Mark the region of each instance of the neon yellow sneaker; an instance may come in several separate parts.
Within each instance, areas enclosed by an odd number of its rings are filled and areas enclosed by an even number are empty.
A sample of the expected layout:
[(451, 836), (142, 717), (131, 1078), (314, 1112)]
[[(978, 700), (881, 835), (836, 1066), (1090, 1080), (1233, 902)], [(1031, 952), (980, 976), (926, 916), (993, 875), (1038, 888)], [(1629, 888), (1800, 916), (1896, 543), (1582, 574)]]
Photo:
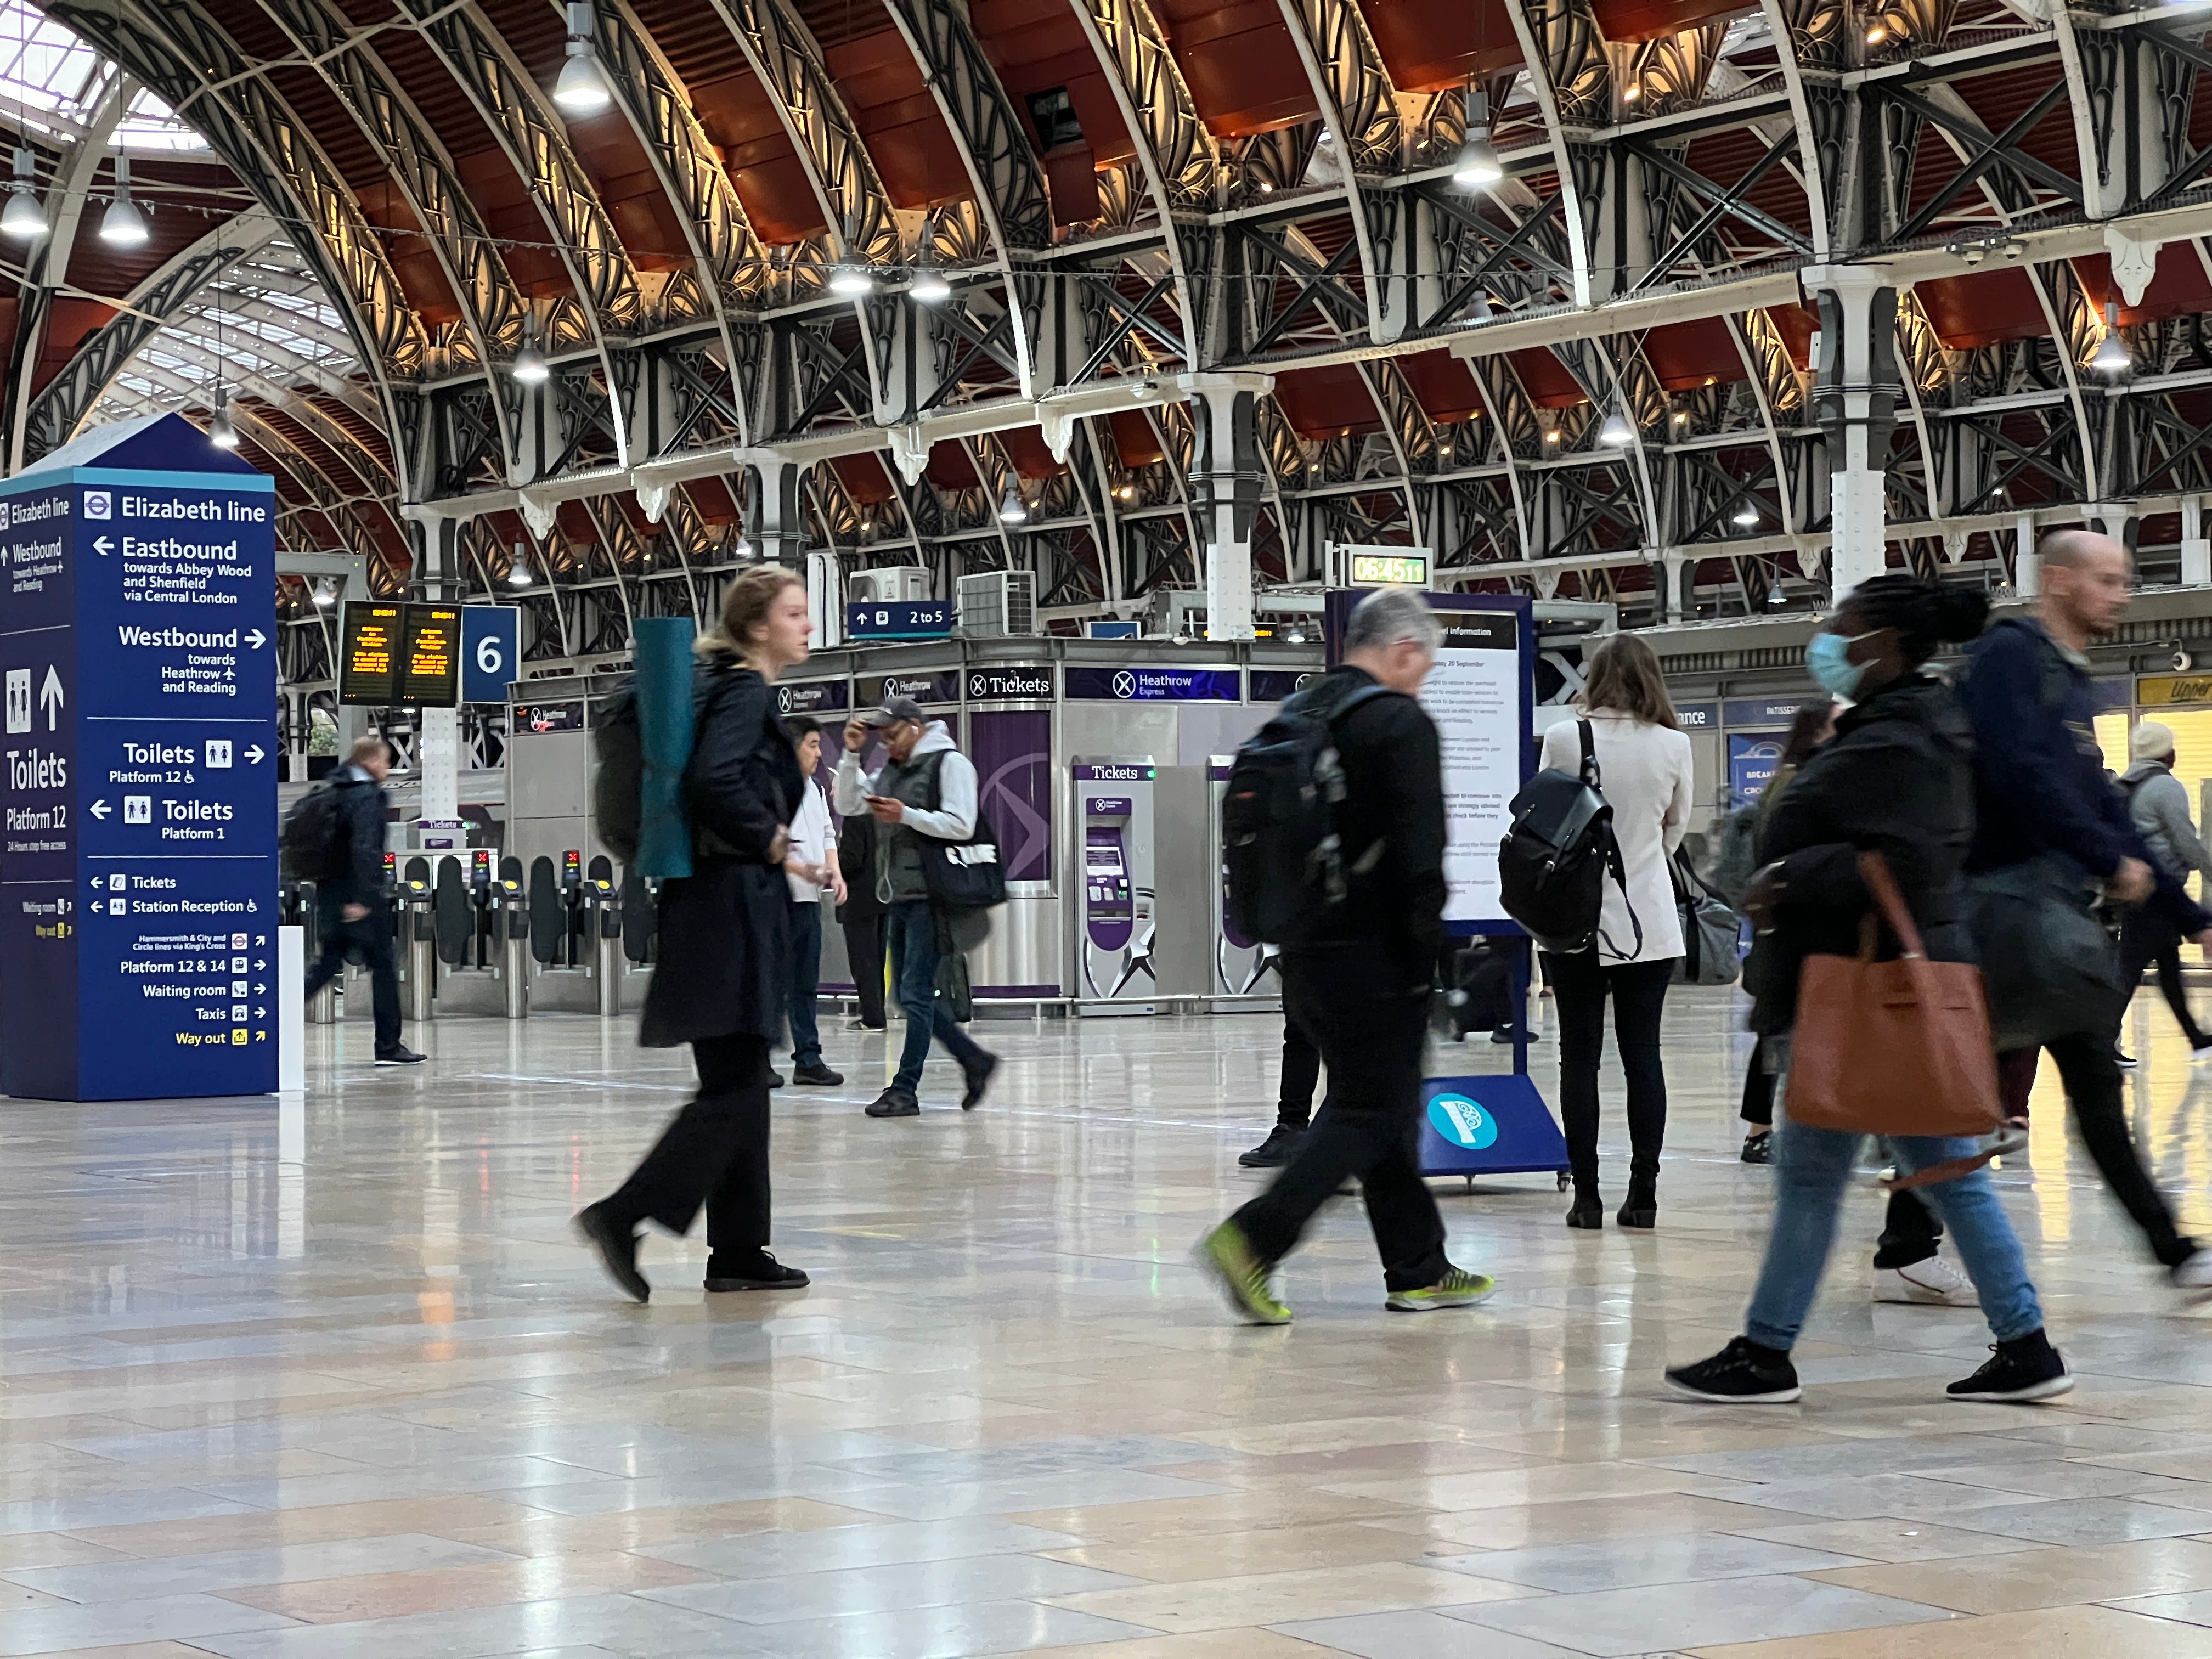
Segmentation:
[(1404, 1311), (1420, 1311), (1476, 1305), (1488, 1298), (1497, 1287), (1490, 1277), (1455, 1267), (1448, 1269), (1443, 1278), (1431, 1286), (1390, 1292), (1386, 1299), (1386, 1309)]
[(1218, 1280), (1236, 1310), (1250, 1324), (1282, 1325), (1291, 1322), (1291, 1310), (1274, 1297), (1269, 1286), (1270, 1266), (1256, 1258), (1243, 1232), (1233, 1222), (1224, 1221), (1203, 1237), (1195, 1253), (1197, 1263)]

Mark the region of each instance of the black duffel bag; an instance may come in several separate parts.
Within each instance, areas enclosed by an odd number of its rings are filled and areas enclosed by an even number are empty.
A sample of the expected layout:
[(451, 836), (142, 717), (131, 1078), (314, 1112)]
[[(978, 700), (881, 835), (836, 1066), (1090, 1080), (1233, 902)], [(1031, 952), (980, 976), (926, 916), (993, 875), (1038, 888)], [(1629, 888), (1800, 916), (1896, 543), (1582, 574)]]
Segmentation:
[(2095, 885), (2076, 865), (2060, 855), (2045, 854), (2014, 866), (1974, 874), (1967, 881), (1966, 918), (1984, 975), (1993, 1042), (1998, 1053), (2039, 1046), (2058, 1037), (2115, 1030), (2130, 994), (2122, 984), (2116, 942), (2094, 914)]

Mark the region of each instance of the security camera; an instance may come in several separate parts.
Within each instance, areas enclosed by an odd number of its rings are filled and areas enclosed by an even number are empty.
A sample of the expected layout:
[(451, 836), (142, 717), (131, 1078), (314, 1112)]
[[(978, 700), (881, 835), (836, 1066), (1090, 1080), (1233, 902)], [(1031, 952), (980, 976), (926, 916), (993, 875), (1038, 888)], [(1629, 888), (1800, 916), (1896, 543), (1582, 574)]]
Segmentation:
[(1978, 244), (1970, 244), (1960, 250), (1960, 257), (1968, 266), (1975, 266), (1981, 263), (1985, 256), (1986, 250)]
[(2176, 649), (2170, 659), (2172, 669), (2176, 672), (2188, 672), (2194, 668), (2194, 659), (2191, 653), (2185, 650)]
[(2025, 244), (2017, 240), (2010, 240), (2004, 244), (2003, 253), (2008, 261), (2017, 262), (2023, 257), (2026, 251)]

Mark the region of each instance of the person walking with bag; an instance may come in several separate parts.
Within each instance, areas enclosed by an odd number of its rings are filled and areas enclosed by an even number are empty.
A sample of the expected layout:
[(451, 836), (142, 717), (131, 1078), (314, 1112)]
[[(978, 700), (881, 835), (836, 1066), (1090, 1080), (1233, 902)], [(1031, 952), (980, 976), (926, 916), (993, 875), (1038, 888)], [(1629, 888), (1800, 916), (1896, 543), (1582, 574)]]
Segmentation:
[(1665, 996), (1684, 946), (1669, 863), (1686, 831), (1692, 804), (1692, 762), (1690, 741), (1678, 728), (1656, 657), (1642, 639), (1619, 634), (1600, 641), (1588, 658), (1581, 719), (1553, 726), (1545, 735), (1540, 766), (1572, 775), (1588, 754), (1595, 758), (1599, 787), (1609, 806), (1624, 877), (1605, 883), (1597, 935), (1588, 949), (1571, 954), (1545, 952), (1545, 975), (1553, 990), (1559, 1025), (1561, 1113), (1575, 1194), (1566, 1224), (1582, 1230), (1603, 1226), (1598, 1152), (1599, 1079), (1607, 1000), (1613, 1000), (1615, 1036), (1626, 1079), (1626, 1108), (1632, 1145), (1631, 1184), (1617, 1219), (1620, 1225), (1647, 1230), (1656, 1224), (1657, 1173), (1664, 1137), (1667, 1097), (1660, 1035)]
[[(2127, 1211), (2178, 1289), (2212, 1289), (2212, 1254), (2180, 1232), (2130, 1136), (2115, 1036), (2128, 997), (2107, 941), (2078, 901), (2094, 884), (2122, 905), (2154, 901), (2201, 943), (2212, 942), (2212, 920), (2155, 867), (2124, 798), (2106, 777), (2094, 727), (2096, 706), (2086, 650), (2094, 639), (2115, 629), (2130, 600), (2129, 554), (2118, 542), (2082, 529), (2048, 534), (2039, 545), (2043, 590), (2033, 615), (2003, 617), (1975, 643), (1958, 696), (1975, 733), (1977, 829), (1967, 866), (1982, 932), (2008, 913), (2032, 923), (2020, 948), (1983, 947), (2000, 1042), (2016, 1026), (2034, 1030), (2029, 1042), (2007, 1042), (1999, 1063), (2025, 1072), (2016, 1054), (2039, 1045), (2057, 1065), (2075, 1124), (2107, 1187)], [(2045, 921), (2067, 924), (2081, 947), (2038, 952)]]
[(1453, 1266), (1445, 1255), (1445, 1227), (1417, 1158), (1429, 996), (1444, 933), (1446, 826), (1437, 727), (1415, 698), (1432, 666), (1443, 629), (1422, 595), (1407, 589), (1380, 589), (1362, 599), (1347, 623), (1342, 665), (1285, 704), (1283, 714), (1318, 713), (1342, 774), (1331, 821), (1344, 862), (1333, 900), (1316, 895), (1309, 937), (1280, 950), (1285, 1011), (1317, 1050), (1328, 1078), (1322, 1109), (1273, 1183), (1201, 1239), (1196, 1256), (1248, 1323), (1286, 1324), (1292, 1316), (1272, 1289), (1272, 1276), (1322, 1205), (1357, 1176), (1384, 1273), (1387, 1309), (1412, 1312), (1474, 1305), (1492, 1293), (1492, 1280)]
[(845, 1078), (823, 1063), (818, 1028), (818, 981), (824, 891), (840, 903), (847, 896), (827, 795), (816, 775), (823, 751), (819, 722), (809, 715), (794, 715), (783, 720), (783, 730), (793, 745), (803, 781), (798, 805), (792, 817), (785, 867), (791, 896), (792, 968), (789, 1012), (793, 1085), (837, 1087)]
[[(1824, 695), (1801, 706), (1794, 715), (1776, 771), (1756, 801), (1740, 811), (1751, 814), (1752, 868), (1747, 872), (1745, 885), (1756, 872), (1759, 840), (1776, 806), (1805, 761), (1832, 736), (1838, 709), (1832, 698)], [(1747, 1066), (1739, 1115), (1749, 1128), (1740, 1155), (1742, 1162), (1759, 1165), (1772, 1163), (1771, 1133), (1773, 1124), (1774, 1073), (1761, 1039), (1756, 1041)], [(1723, 889), (1732, 903), (1740, 903), (1741, 894)]]
[[(2199, 837), (2191, 815), (2187, 789), (2172, 775), (2176, 744), (2172, 728), (2156, 720), (2138, 721), (2130, 737), (2131, 765), (2120, 779), (2132, 818), (2158, 871), (2178, 887), (2193, 872), (2204, 877), (2203, 892), (2212, 896), (2212, 853)], [(2120, 985), (2131, 995), (2147, 966), (2155, 963), (2162, 994), (2191, 1045), (2193, 1063), (2212, 1060), (2212, 1040), (2195, 1023), (2185, 994), (2179, 950), (2185, 934), (2170, 906), (2152, 902), (2127, 911), (2124, 916), (2120, 945)]]
[(705, 1205), (710, 1252), (704, 1283), (709, 1291), (800, 1288), (810, 1282), (805, 1272), (778, 1263), (767, 1249), (770, 1234), (770, 1049), (782, 1030), (792, 988), (790, 895), (785, 869), (791, 821), (805, 786), (797, 758), (777, 717), (772, 680), (808, 657), (811, 627), (803, 579), (783, 566), (763, 566), (743, 573), (728, 587), (719, 626), (700, 638), (695, 681), (696, 736), (682, 790), (693, 834), (692, 875), (665, 881), (659, 901), (659, 957), (641, 1015), (641, 1047), (692, 1046), (700, 1085), (621, 1188), (577, 1214), (574, 1225), (619, 1288), (641, 1304), (651, 1291), (636, 1262), (639, 1228), (649, 1219), (680, 1237)]
[[(1762, 938), (1753, 981), (1754, 1030), (1785, 1045), (1800, 1021), (1799, 990), (1810, 960), (1858, 957), (1864, 940), (1881, 937), (1884, 959), (1924, 957), (1931, 966), (1972, 961), (1960, 876), (1974, 828), (1973, 733), (1948, 687), (1923, 666), (1942, 642), (1974, 638), (1987, 613), (1980, 594), (1890, 574), (1861, 584), (1808, 648), (1808, 662), (1826, 690), (1853, 701), (1831, 742), (1806, 762), (1766, 825), (1762, 851), (1769, 859), (1745, 896)], [(1795, 1401), (1802, 1392), (1790, 1356), (1818, 1288), (1863, 1135), (1799, 1120), (1785, 1096), (1770, 1239), (1741, 1334), (1711, 1358), (1666, 1371), (1668, 1383), (1690, 1397), (1736, 1404)], [(1947, 1391), (1961, 1401), (2027, 1401), (2066, 1393), (2074, 1381), (2048, 1337), (2018, 1240), (1988, 1177), (1978, 1139), (1885, 1132), (1904, 1176), (1958, 1164), (1965, 1171), (1922, 1188), (1954, 1236), (1996, 1342), (1991, 1360)], [(1993, 1127), (1998, 1117), (1996, 1080), (1977, 998), (1965, 1052), (1930, 1050), (1965, 1069)], [(1796, 1054), (1800, 1077), (1876, 1064), (1847, 1045), (1882, 1041), (1872, 1027), (1862, 1033), (1821, 1031), (1820, 1039), (1847, 1052)], [(1957, 1042), (1959, 1031), (1931, 1024), (1951, 1007), (1929, 1008), (1921, 978), (1911, 981), (1933, 1043)], [(1925, 1109), (1893, 1090), (1892, 1108)], [(1805, 1019), (1837, 1008), (1807, 1001)]]
[[(941, 844), (964, 842), (976, 831), (979, 782), (973, 763), (957, 750), (945, 721), (930, 720), (912, 698), (893, 697), (881, 708), (860, 713), (844, 729), (844, 749), (834, 781), (834, 801), (840, 814), (868, 813), (875, 821), (875, 860), (871, 872), (853, 872), (854, 878), (872, 881), (883, 913), (896, 994), (907, 1021), (900, 1064), (890, 1085), (864, 1110), (872, 1117), (911, 1117), (920, 1113), (918, 1091), (933, 1038), (951, 1053), (963, 1076), (963, 1110), (980, 1105), (999, 1060), (962, 1031), (937, 990), (940, 958), (960, 945), (932, 896), (924, 839)], [(881, 733), (888, 754), (874, 775), (863, 775), (859, 756), (872, 729)]]

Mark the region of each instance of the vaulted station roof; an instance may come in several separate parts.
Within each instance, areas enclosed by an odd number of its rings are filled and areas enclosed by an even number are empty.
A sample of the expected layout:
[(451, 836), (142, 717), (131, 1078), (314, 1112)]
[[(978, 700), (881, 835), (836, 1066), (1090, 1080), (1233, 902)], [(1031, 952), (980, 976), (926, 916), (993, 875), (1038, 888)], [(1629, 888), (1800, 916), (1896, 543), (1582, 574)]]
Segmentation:
[[(1811, 599), (1827, 540), (1828, 458), (1811, 409), (1815, 314), (1798, 273), (1826, 261), (1884, 261), (1899, 286), (1899, 407), (1886, 501), (1897, 558), (2002, 578), (2027, 520), (2097, 501), (2161, 568), (2203, 491), (2212, 372), (2201, 320), (2212, 297), (2212, 97), (2199, 93), (2212, 3), (2051, 9), (2038, 0), (96, 0), (0, 1), (0, 117), (23, 135), (66, 247), (0, 249), (12, 465), (105, 411), (234, 403), (245, 440), (279, 477), (297, 542), (369, 552), (389, 582), (428, 562), (475, 582), (542, 580), (542, 655), (618, 646), (631, 615), (702, 605), (754, 535), (956, 570), (1027, 564), (1051, 604), (1121, 603), (1200, 580), (1209, 477), (1183, 376), (1261, 375), (1248, 503), (1263, 580), (1310, 580), (1327, 542), (1426, 542), (1466, 579), (1647, 600), (1658, 567), (1686, 564), (1709, 611)], [(126, 254), (97, 237), (119, 149), (154, 236)], [(1474, 109), (1502, 161), (1494, 185), (1455, 184)], [(575, 52), (598, 66), (604, 106), (564, 109), (553, 90)], [(790, 518), (769, 483), (785, 463), (803, 466)], [(2127, 349), (2127, 374), (2088, 367), (2109, 332)], [(1633, 441), (1599, 441), (1616, 410)]]

